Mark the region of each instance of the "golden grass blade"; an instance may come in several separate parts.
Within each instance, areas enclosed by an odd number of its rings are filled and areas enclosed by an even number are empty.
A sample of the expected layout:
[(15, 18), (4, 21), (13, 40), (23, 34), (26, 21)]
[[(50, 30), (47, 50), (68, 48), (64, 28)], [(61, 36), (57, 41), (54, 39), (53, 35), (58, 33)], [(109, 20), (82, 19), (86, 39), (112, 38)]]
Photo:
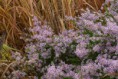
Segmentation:
[[(85, 9), (86, 7), (90, 7), (92, 10), (96, 11), (100, 9), (100, 7), (104, 1), (105, 0), (0, 0), (0, 30), (4, 29), (9, 33), (7, 37), (7, 40), (9, 40), (9, 44), (14, 47), (18, 46), (17, 48), (20, 46), (16, 43), (16, 39), (17, 41), (22, 43), (23, 42), (19, 39), (19, 35), (25, 32), (23, 29), (24, 28), (32, 27), (32, 15), (33, 15), (37, 16), (43, 23), (43, 19), (44, 20), (48, 21), (49, 24), (52, 29), (54, 29), (55, 33), (57, 33), (57, 34), (65, 29), (71, 29), (75, 27), (73, 23), (71, 22), (65, 22), (64, 20), (66, 15), (68, 16), (72, 16), (74, 17), (80, 14), (82, 8)], [(12, 35), (12, 39), (11, 37)]]

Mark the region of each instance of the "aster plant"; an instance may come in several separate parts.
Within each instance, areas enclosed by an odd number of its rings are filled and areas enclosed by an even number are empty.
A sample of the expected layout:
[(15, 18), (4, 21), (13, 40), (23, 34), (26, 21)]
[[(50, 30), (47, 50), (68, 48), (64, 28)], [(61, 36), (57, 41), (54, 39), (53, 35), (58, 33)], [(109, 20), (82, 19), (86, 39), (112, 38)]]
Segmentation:
[[(107, 9), (105, 10), (107, 11), (103, 13), (101, 12), (94, 13), (96, 12), (92, 12), (88, 9), (78, 17), (74, 18), (70, 16), (69, 15), (69, 19), (66, 15), (67, 20), (73, 20), (74, 24), (76, 25), (77, 29), (66, 30), (56, 35), (50, 27), (46, 24), (42, 25), (40, 21), (39, 21), (35, 15), (32, 20), (34, 24), (34, 27), (29, 29), (30, 33), (29, 37), (25, 37), (24, 39), (27, 44), (26, 45), (25, 50), (26, 54), (25, 56), (21, 56), (21, 55), (17, 53), (13, 54), (13, 57), (17, 62), (12, 66), (14, 69), (11, 74), (7, 73), (8, 76), (3, 76), (9, 79), (18, 79), (29, 76), (33, 76), (36, 79), (113, 79), (113, 78), (117, 79), (118, 71), (118, 25), (117, 21), (118, 15), (117, 8), (113, 8), (118, 6), (118, 0), (106, 0), (105, 4), (103, 4), (103, 8)], [(106, 7), (107, 3), (110, 3), (110, 7)]]

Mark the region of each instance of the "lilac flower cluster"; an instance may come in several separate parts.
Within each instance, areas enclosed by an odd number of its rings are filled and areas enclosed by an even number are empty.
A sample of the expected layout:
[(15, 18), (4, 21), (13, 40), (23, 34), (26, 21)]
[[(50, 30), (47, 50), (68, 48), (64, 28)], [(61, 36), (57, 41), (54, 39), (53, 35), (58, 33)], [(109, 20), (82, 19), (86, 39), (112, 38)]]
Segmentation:
[(17, 53), (13, 54), (13, 58), (18, 62), (12, 66), (16, 69), (10, 75), (8, 79), (13, 78), (19, 79), (20, 78), (26, 76), (33, 76), (38, 79), (110, 79), (117, 78), (118, 68), (118, 30), (117, 17), (115, 16), (118, 16), (117, 8), (113, 8), (118, 6), (118, 0), (106, 0), (106, 1), (103, 7), (107, 8), (106, 7), (106, 3), (110, 2), (112, 4), (111, 5), (105, 13), (100, 12), (98, 13), (91, 12), (91, 11), (87, 9), (86, 11), (80, 15), (78, 20), (78, 18), (67, 17), (67, 20), (74, 20), (75, 25), (79, 29), (75, 30), (76, 29), (67, 30), (63, 31), (63, 32), (58, 34), (58, 35), (54, 34), (52, 29), (47, 25), (42, 25), (40, 21), (39, 21), (35, 15), (33, 18), (34, 27), (29, 30), (31, 34), (29, 38), (28, 36), (25, 40), (27, 44), (25, 48), (26, 55), (23, 57), (19, 54)]

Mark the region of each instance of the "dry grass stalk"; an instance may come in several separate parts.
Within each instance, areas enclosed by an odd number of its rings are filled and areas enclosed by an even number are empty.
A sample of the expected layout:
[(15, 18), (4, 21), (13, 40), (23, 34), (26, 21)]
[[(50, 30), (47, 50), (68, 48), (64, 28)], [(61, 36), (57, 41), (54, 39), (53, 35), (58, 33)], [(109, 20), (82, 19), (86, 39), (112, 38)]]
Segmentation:
[(105, 0), (0, 0), (0, 30), (4, 29), (6, 30), (8, 34), (7, 39), (8, 43), (12, 46), (18, 48), (23, 46), (22, 43), (22, 42), (19, 38), (20, 34), (25, 33), (24, 28), (27, 28), (32, 26), (32, 20), (31, 22), (32, 16), (32, 15), (36, 15), (41, 21), (46, 20), (47, 20), (50, 26), (54, 29), (55, 33), (61, 32), (62, 31), (66, 29), (70, 29), (74, 28), (74, 26), (72, 22), (65, 22), (64, 18), (66, 17), (64, 16), (76, 16), (81, 13), (81, 9), (83, 8), (84, 10), (87, 6), (93, 10), (97, 11), (99, 10), (101, 5), (104, 1)]

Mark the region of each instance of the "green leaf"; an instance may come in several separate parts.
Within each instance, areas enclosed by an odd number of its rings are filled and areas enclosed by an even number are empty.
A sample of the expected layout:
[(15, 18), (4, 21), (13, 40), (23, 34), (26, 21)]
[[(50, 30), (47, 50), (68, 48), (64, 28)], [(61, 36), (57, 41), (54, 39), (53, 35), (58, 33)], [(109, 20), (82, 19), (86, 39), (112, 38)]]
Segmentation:
[(94, 35), (93, 32), (87, 29), (86, 28), (84, 32), (83, 33), (83, 34), (87, 34), (91, 37)]
[(64, 77), (66, 78), (62, 78), (65, 79), (74, 79), (70, 77)]

